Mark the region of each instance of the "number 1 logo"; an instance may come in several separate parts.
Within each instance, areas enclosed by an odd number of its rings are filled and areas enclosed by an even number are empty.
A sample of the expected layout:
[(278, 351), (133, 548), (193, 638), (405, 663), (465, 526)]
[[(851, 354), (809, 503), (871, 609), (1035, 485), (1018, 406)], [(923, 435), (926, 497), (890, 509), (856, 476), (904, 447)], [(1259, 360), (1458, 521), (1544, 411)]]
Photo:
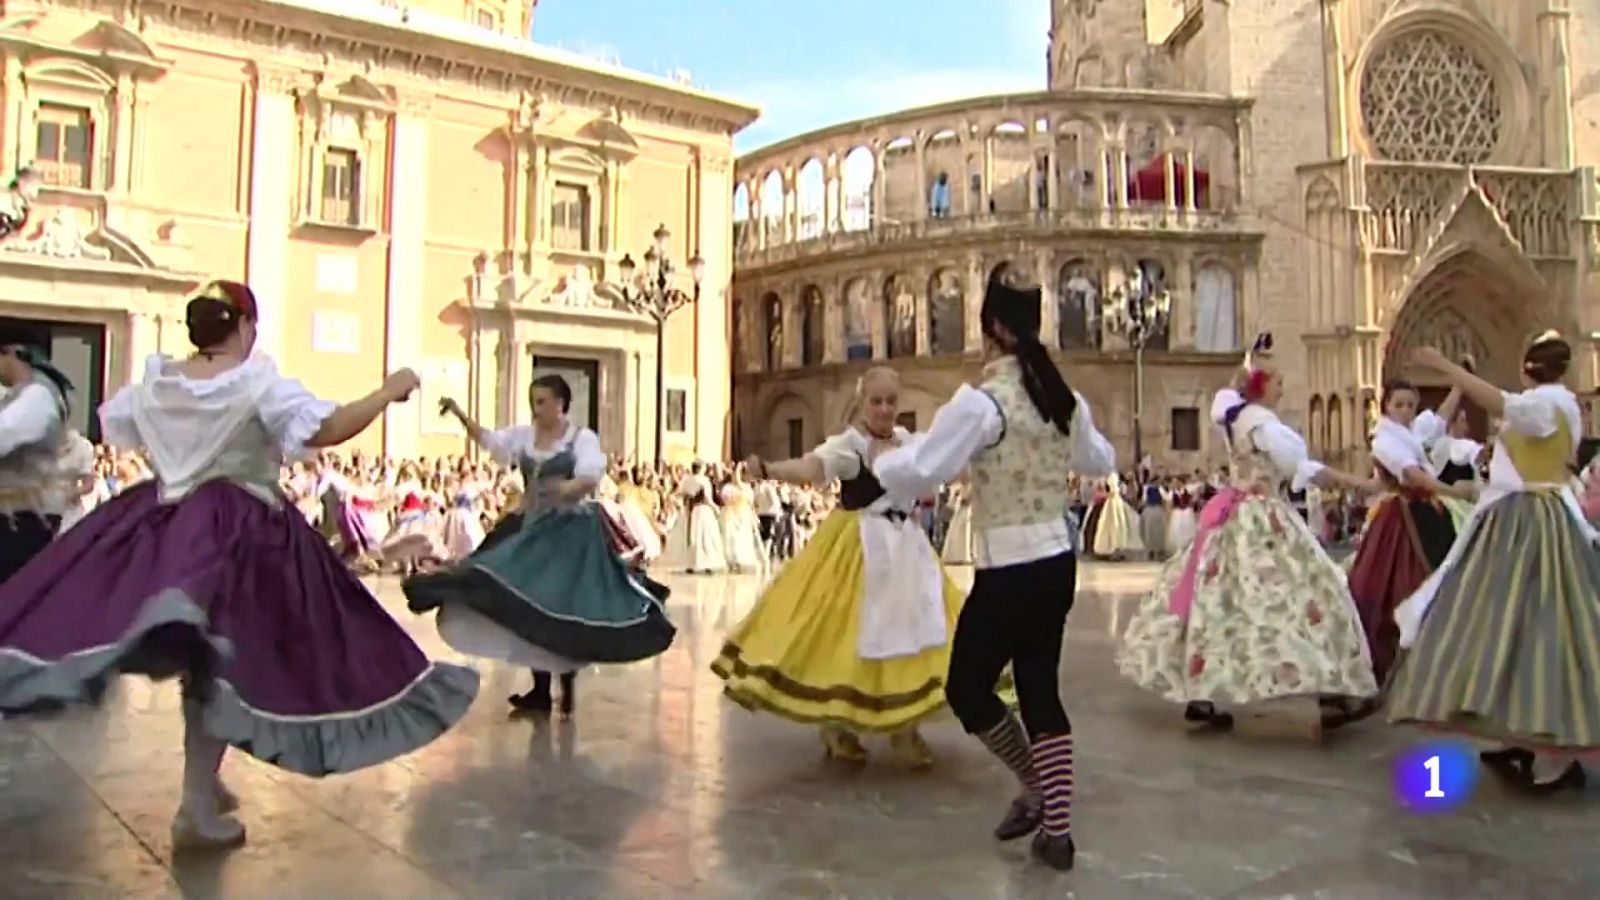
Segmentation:
[(1445, 741), (1425, 744), (1403, 752), (1394, 760), (1393, 785), (1397, 801), (1404, 807), (1412, 811), (1425, 814), (1446, 812), (1455, 809), (1470, 799), (1478, 780), (1480, 766), (1473, 748), (1463, 742)]

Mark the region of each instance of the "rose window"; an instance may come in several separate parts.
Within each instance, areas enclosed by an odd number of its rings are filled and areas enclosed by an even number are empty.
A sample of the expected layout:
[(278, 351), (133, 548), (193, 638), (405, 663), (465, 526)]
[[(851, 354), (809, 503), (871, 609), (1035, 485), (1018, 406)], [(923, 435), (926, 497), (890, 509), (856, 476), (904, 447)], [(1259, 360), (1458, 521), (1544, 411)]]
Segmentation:
[(1382, 155), (1394, 160), (1476, 164), (1486, 162), (1500, 141), (1503, 125), (1501, 99), (1494, 76), (1465, 46), (1435, 32), (1418, 32), (1390, 41), (1373, 56), (1362, 82), (1360, 111), (1373, 144)]

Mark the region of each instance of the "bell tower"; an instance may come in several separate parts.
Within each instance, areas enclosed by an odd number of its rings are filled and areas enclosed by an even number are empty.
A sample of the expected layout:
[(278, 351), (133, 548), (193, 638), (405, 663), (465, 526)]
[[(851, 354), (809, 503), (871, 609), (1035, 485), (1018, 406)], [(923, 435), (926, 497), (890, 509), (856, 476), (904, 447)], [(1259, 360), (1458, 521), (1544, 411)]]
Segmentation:
[(1147, 37), (1146, 0), (1050, 0), (1052, 6), (1048, 76), (1050, 90), (1067, 90), (1077, 88), (1129, 86), (1135, 82), (1147, 56), (1150, 45)]

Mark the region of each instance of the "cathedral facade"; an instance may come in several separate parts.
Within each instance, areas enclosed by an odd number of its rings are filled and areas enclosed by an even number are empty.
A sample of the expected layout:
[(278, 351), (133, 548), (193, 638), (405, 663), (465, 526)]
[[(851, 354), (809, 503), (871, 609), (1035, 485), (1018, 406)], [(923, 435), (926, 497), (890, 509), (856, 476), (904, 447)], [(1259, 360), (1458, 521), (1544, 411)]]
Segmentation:
[[(1272, 330), (1287, 389), (1283, 412), (1330, 463), (1362, 457), (1384, 379), (1409, 376), (1406, 350), (1424, 343), (1476, 356), (1488, 377), (1512, 387), (1524, 337), (1551, 326), (1575, 338), (1584, 360), (1573, 387), (1595, 384), (1600, 320), (1600, 194), (1592, 164), (1600, 158), (1600, 3), (1595, 0), (1298, 0), (1270, 4), (1217, 0), (1054, 0), (1044, 92), (969, 99), (826, 128), (743, 156), (735, 167), (735, 431), (742, 449), (780, 456), (803, 450), (841, 426), (860, 370), (881, 360), (903, 372), (907, 424), (925, 425), (933, 407), (978, 370), (977, 308), (986, 276), (998, 265), (1024, 265), (1045, 289), (1045, 336), (1127, 460), (1135, 446), (1176, 472), (1221, 462), (1205, 408), (1255, 331)], [(1119, 314), (1131, 297), (1164, 314), (1135, 342)]]
[[(0, 220), (19, 222), (0, 241), (0, 319), (32, 330), (79, 385), (77, 425), (94, 437), (93, 409), (100, 399), (139, 373), (147, 353), (188, 351), (182, 313), (189, 290), (213, 276), (248, 280), (261, 305), (260, 344), (285, 371), (331, 399), (354, 399), (395, 367), (417, 368), (424, 388), (352, 445), (397, 456), (456, 454), (468, 441), (437, 403), (451, 395), (487, 426), (529, 421), (526, 385), (535, 374), (560, 372), (575, 386), (573, 417), (597, 430), (607, 451), (644, 460), (656, 455), (658, 407), (665, 455), (719, 457), (728, 447), (731, 136), (755, 118), (755, 108), (677, 83), (609, 67), (536, 46), (528, 39), (536, 0), (426, 0), (351, 2), (316, 0), (3, 0), (0, 5), (1, 168), (13, 184), (0, 205)], [(653, 318), (634, 312), (623, 292), (635, 287), (622, 260), (651, 251), (661, 226), (677, 270), (669, 285), (697, 298), (666, 321), (661, 341)], [(705, 263), (697, 293), (689, 278), (694, 255)]]

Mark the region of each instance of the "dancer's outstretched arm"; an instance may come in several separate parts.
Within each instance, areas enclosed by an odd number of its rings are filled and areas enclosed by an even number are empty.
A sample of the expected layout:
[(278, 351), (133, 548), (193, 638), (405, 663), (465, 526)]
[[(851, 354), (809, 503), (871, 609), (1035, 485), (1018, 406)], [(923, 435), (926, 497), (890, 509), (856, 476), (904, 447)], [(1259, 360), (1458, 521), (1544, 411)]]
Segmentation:
[(378, 389), (355, 401), (339, 406), (323, 420), (321, 425), (305, 444), (310, 447), (322, 448), (334, 446), (349, 440), (367, 428), (390, 404), (405, 401), (420, 384), (420, 378), (411, 369), (401, 369), (389, 375)]
[(821, 485), (829, 481), (822, 461), (815, 453), (789, 460), (768, 462), (764, 460), (758, 455), (752, 455), (746, 459), (747, 469), (762, 479), (770, 479), (796, 485), (808, 484)]
[(441, 413), (452, 415), (460, 422), (471, 440), (487, 449), (491, 446), (488, 436), (491, 432), (467, 414), (453, 398), (446, 398), (441, 401), (440, 406)]
[(1412, 356), (1416, 364), (1432, 370), (1448, 379), (1452, 385), (1452, 393), (1458, 390), (1474, 403), (1484, 408), (1491, 417), (1501, 417), (1505, 412), (1505, 395), (1499, 388), (1477, 376), (1463, 366), (1453, 362), (1435, 348), (1418, 348)]

